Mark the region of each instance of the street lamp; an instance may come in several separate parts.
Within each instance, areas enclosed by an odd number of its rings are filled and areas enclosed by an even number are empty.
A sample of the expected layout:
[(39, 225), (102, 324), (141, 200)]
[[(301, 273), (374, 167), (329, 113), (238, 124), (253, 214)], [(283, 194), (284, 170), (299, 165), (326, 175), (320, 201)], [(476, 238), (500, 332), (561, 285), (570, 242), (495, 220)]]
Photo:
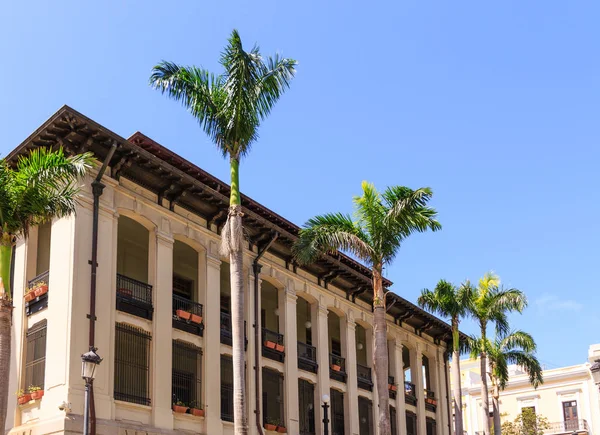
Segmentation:
[(100, 364), (103, 359), (95, 352), (97, 349), (92, 347), (90, 350), (81, 356), (82, 362), (82, 377), (85, 381), (85, 394), (84, 417), (84, 422), (83, 435), (89, 435), (89, 396), (91, 384), (93, 383), (96, 366)]
[(329, 426), (328, 428), (329, 420), (328, 415), (329, 401), (329, 397), (326, 393), (322, 396), (323, 406), (322, 404), (323, 412), (323, 419), (324, 429), (323, 434), (325, 435), (329, 435)]

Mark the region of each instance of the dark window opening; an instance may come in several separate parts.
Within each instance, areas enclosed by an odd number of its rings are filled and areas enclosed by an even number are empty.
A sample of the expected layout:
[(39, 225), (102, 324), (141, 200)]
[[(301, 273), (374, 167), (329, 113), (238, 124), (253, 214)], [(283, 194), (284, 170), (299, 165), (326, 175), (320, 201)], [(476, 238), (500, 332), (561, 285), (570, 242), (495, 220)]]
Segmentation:
[(395, 407), (391, 406), (390, 407), (390, 417), (391, 435), (398, 435), (397, 426), (397, 413)]
[(115, 346), (115, 367), (114, 398), (118, 400), (145, 405), (150, 405), (151, 401), (149, 391), (150, 343), (152, 335), (141, 329), (126, 324), (116, 323)]
[(300, 435), (315, 435), (315, 420), (314, 397), (314, 393), (315, 389), (313, 384), (303, 379), (299, 379), (299, 424)]
[(410, 411), (406, 411), (406, 419), (407, 435), (416, 435), (417, 433), (417, 419), (416, 414)]
[(173, 275), (172, 281), (173, 293), (178, 296), (182, 297), (189, 300), (193, 300), (193, 291), (194, 283), (192, 280), (188, 279), (175, 275)]
[(172, 397), (173, 403), (182, 402), (187, 406), (195, 408), (202, 409), (202, 404), (201, 395), (202, 391), (201, 386), (201, 365), (202, 353), (201, 349), (191, 344), (182, 341), (174, 340), (172, 347)]
[(26, 336), (27, 345), (26, 350), (26, 355), (25, 376), (23, 389), (27, 389), (31, 386), (38, 387), (43, 390), (45, 381), (46, 340), (47, 330), (47, 324), (46, 320), (42, 320), (29, 329)]
[(344, 418), (344, 397), (343, 393), (334, 389), (330, 389), (331, 411), (331, 419), (332, 435), (345, 435)]
[(233, 371), (232, 360), (231, 356), (221, 355), (221, 420), (226, 421), (233, 422), (234, 418), (233, 399)]
[(426, 435), (436, 435), (436, 421), (433, 419), (429, 417), (427, 417), (426, 420)]
[(366, 398), (359, 396), (358, 400), (359, 410), (359, 435), (373, 435), (373, 411), (372, 402)]
[(263, 367), (262, 372), (263, 421), (263, 423), (268, 423), (280, 426), (285, 426), (284, 411), (284, 407), (283, 374), (277, 371)]

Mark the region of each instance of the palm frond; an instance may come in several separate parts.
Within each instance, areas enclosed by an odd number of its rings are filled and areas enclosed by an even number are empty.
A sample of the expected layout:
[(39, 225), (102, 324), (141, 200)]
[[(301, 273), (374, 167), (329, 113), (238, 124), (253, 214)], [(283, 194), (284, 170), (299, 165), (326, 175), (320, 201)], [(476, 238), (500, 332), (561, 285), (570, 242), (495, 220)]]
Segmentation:
[(268, 57), (265, 63), (262, 64), (261, 78), (256, 87), (257, 104), (258, 113), (262, 120), (267, 117), (275, 103), (277, 102), (283, 93), (289, 86), (295, 74), (295, 68), (297, 64), (296, 60), (285, 58), (280, 58), (277, 54), (273, 57)]
[(504, 350), (505, 349), (509, 349), (520, 348), (527, 352), (535, 352), (537, 346), (534, 339), (530, 334), (523, 331), (518, 330), (510, 333), (503, 337), (500, 341), (500, 348)]

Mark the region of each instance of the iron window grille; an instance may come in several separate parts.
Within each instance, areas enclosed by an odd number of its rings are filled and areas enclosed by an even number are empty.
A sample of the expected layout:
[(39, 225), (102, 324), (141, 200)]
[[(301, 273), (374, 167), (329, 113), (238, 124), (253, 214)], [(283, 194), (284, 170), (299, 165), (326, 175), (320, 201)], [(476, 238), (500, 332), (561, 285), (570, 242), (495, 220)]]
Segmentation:
[(308, 344), (298, 341), (297, 347), (298, 357), (298, 369), (304, 370), (315, 373), (318, 371), (318, 366), (316, 354), (316, 348)]
[(44, 390), (45, 376), (47, 326), (47, 322), (45, 319), (32, 326), (28, 331), (26, 337), (27, 344), (26, 353), (26, 358), (24, 388), (25, 389), (31, 386), (37, 386)]
[(299, 379), (299, 427), (300, 435), (316, 435), (315, 421), (314, 394), (315, 389), (313, 384), (303, 379)]
[(344, 410), (344, 394), (339, 391), (334, 389), (330, 389), (331, 413), (331, 421), (332, 435), (345, 435)]
[(114, 399), (149, 406), (151, 402), (149, 391), (150, 361), (150, 349), (151, 335), (142, 329), (122, 323), (116, 323), (115, 346), (115, 368)]
[(202, 399), (201, 376), (202, 370), (201, 366), (202, 360), (202, 350), (197, 346), (178, 340), (173, 340), (172, 349), (172, 393), (173, 403), (180, 401), (191, 407), (202, 409)]
[[(27, 317), (44, 309), (48, 307), (48, 291), (38, 296), (34, 296), (29, 302), (26, 298), (25, 307), (25, 312)], [(47, 287), (49, 283), (49, 270), (40, 274), (28, 282), (28, 291), (35, 291), (33, 290), (38, 284), (45, 283)], [(14, 266), (14, 262), (10, 264)]]
[(372, 391), (373, 383), (372, 381), (371, 368), (357, 363), (357, 375), (358, 387), (365, 390)]
[(416, 435), (417, 418), (416, 414), (410, 411), (406, 411), (406, 419), (407, 435)]
[(398, 435), (397, 428), (397, 413), (395, 407), (391, 406), (390, 407), (390, 419), (391, 435)]
[(233, 371), (232, 358), (229, 356), (221, 355), (221, 420), (231, 422), (233, 422), (234, 418), (233, 395)]
[(283, 385), (284, 377), (280, 372), (264, 367), (262, 368), (262, 383), (263, 411), (263, 424), (276, 421), (278, 426), (285, 426), (284, 413), (284, 394)]
[(359, 435), (368, 435), (373, 434), (373, 410), (372, 401), (364, 397), (359, 396), (358, 400), (359, 410)]
[(433, 418), (427, 417), (426, 418), (426, 435), (435, 435), (436, 433), (436, 422)]

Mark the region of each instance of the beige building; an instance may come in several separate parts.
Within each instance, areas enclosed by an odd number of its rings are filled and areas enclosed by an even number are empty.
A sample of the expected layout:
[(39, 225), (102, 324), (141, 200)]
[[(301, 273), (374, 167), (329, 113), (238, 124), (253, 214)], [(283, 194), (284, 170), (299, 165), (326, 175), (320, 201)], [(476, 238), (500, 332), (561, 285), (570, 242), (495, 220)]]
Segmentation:
[[(543, 370), (544, 383), (535, 390), (530, 384), (528, 376), (519, 366), (509, 366), (510, 378), (506, 389), (499, 394), (501, 422), (514, 421), (523, 408), (533, 408), (536, 413), (547, 418), (550, 425), (545, 434), (600, 433), (600, 406), (598, 386), (594, 384), (590, 371), (591, 363), (600, 358), (600, 345), (594, 345), (589, 348), (588, 362), (572, 366)], [(468, 435), (477, 435), (482, 429), (480, 364), (478, 360), (462, 360), (461, 365), (461, 372), (464, 418), (464, 429)], [(493, 414), (490, 408), (490, 421)]]
[[(13, 348), (10, 389), (39, 387), (44, 394), (11, 399), (8, 428), (14, 434), (81, 433), (85, 385), (81, 377), (81, 355), (93, 345), (104, 360), (97, 368), (93, 391), (93, 413), (98, 434), (173, 434), (177, 433), (226, 434), (233, 432), (229, 263), (218, 254), (219, 230), (226, 217), (229, 186), (138, 132), (126, 140), (65, 105), (7, 157), (11, 159), (33, 147), (62, 145), (70, 154), (92, 150), (100, 163), (85, 183), (77, 216), (57, 220), (32, 231), (28, 240), (20, 240), (15, 250)], [(373, 385), (371, 354), (373, 340), (369, 269), (342, 254), (328, 256), (305, 268), (294, 263), (290, 249), (300, 228), (246, 196), (243, 200), (248, 243), (244, 252), (247, 402), (251, 434), (270, 433), (263, 428), (271, 423), (293, 435), (323, 434), (322, 396), (330, 396), (330, 434), (375, 435), (378, 405)], [(399, 435), (437, 435), (450, 434), (447, 350), (450, 326), (391, 292), (388, 298), (389, 351), (390, 361), (389, 377), (393, 432)], [(93, 256), (94, 195), (99, 195), (96, 298), (92, 298), (91, 260)], [(108, 167), (101, 181), (92, 181), (108, 155)], [(183, 410), (172, 406), (175, 402), (184, 402)], [(95, 318), (95, 332), (89, 332)]]

